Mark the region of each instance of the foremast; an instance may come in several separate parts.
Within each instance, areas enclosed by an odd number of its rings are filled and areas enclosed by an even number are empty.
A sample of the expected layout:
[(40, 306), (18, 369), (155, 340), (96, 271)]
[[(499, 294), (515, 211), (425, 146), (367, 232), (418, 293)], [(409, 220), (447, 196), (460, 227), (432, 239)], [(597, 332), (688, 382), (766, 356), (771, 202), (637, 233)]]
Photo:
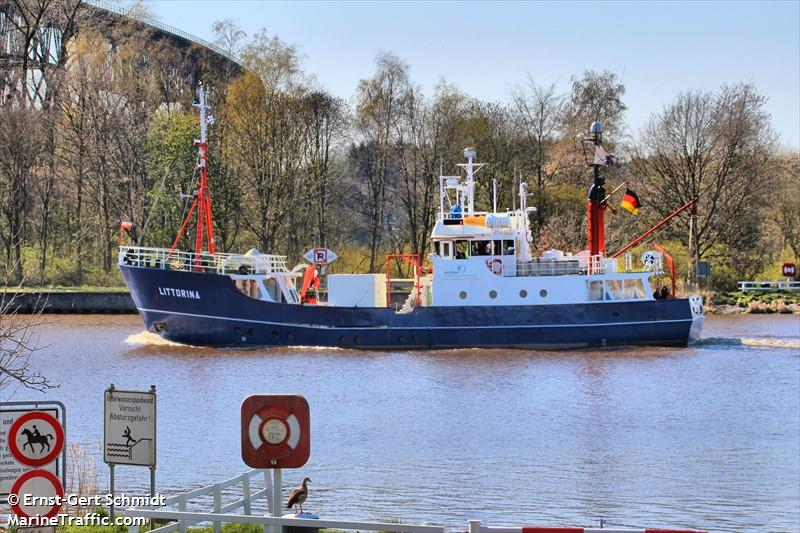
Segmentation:
[(208, 181), (208, 158), (207, 129), (208, 125), (213, 124), (213, 118), (209, 113), (209, 106), (207, 105), (205, 89), (201, 82), (199, 87), (198, 98), (194, 100), (192, 105), (200, 110), (200, 139), (195, 139), (194, 144), (198, 149), (197, 169), (199, 170), (199, 177), (196, 188), (191, 195), (180, 195), (184, 198), (193, 198), (191, 206), (171, 247), (171, 252), (175, 251), (191, 219), (196, 215), (195, 254), (202, 254), (205, 250), (207, 243), (207, 251), (214, 255), (215, 249), (213, 227), (212, 201)]

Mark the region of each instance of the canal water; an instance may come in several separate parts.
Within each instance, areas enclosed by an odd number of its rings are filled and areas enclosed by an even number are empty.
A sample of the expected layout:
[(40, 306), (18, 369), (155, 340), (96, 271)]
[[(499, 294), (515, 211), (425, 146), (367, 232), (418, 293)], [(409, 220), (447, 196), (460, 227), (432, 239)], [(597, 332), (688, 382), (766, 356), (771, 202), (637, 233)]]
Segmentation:
[[(242, 399), (252, 393), (300, 393), (310, 401), (312, 419), (312, 457), (303, 469), (284, 472), (286, 486), (296, 485), (305, 475), (313, 479), (306, 509), (326, 518), (394, 519), (464, 528), (468, 519), (479, 519), (490, 525), (551, 524), (596, 525), (602, 517), (607, 523), (656, 527), (694, 527), (715, 531), (800, 531), (800, 316), (709, 316), (703, 342), (689, 348), (626, 348), (602, 351), (547, 352), (508, 350), (377, 352), (303, 348), (267, 350), (206, 349), (171, 345), (145, 332), (136, 316), (47, 316), (34, 364), (61, 386), (44, 395), (16, 389), (11, 400), (58, 399), (68, 406), (68, 439), (95, 457), (100, 488), (107, 486), (107, 470), (100, 457), (104, 390), (112, 381), (118, 388), (147, 390), (154, 383), (158, 389), (158, 490), (168, 494), (225, 479), (247, 470), (240, 456), (239, 410)], [(119, 467), (117, 488), (140, 493), (148, 486), (147, 468)]]

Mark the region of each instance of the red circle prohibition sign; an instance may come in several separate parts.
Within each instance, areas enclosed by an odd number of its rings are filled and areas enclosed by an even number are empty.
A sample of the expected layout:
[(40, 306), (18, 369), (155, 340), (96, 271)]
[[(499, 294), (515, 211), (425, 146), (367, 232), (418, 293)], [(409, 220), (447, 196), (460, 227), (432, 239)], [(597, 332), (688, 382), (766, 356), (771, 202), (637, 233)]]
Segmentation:
[[(27, 413), (16, 420), (8, 432), (9, 448), (15, 459), (21, 463), (27, 466), (37, 467), (45, 465), (55, 460), (63, 448), (64, 444), (64, 431), (60, 423), (52, 416), (44, 412), (36, 411)], [(52, 449), (44, 456), (40, 458), (31, 458), (24, 455), (23, 451), (18, 448), (17, 441), (18, 433), (23, 424), (32, 420), (41, 420), (52, 426), (55, 434)]]
[[(19, 491), (24, 483), (30, 479), (36, 477), (41, 477), (46, 479), (52, 484), (59, 499), (62, 500), (64, 495), (62, 483), (55, 475), (48, 471), (44, 470), (32, 470), (23, 473), (14, 483), (10, 492), (19, 496)], [(23, 511), (20, 505), (21, 498), (17, 503), (10, 507), (18, 517), (32, 518)], [(50, 518), (56, 515), (62, 506), (59, 504), (54, 506), (46, 515), (39, 515), (46, 518)]]

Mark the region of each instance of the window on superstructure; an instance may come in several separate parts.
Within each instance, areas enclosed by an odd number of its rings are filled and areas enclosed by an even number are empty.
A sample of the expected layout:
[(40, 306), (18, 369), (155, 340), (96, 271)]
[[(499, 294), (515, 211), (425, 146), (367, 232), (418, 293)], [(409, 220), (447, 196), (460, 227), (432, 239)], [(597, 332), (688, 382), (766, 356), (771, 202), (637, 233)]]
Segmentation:
[(622, 280), (616, 279), (606, 280), (606, 300), (620, 300), (625, 299)]
[(465, 259), (469, 257), (470, 246), (469, 245), (469, 241), (465, 240), (456, 240), (455, 243), (455, 259)]
[(482, 240), (478, 241), (471, 241), (471, 256), (487, 256), (492, 255), (491, 250), (491, 241), (487, 240)]
[(645, 292), (642, 280), (637, 278), (638, 279), (628, 279), (624, 280), (624, 293), (626, 299), (646, 299), (646, 292)]
[(593, 301), (603, 301), (603, 281), (598, 280), (587, 281), (588, 300)]
[(515, 249), (514, 240), (502, 240), (502, 255), (515, 255)]

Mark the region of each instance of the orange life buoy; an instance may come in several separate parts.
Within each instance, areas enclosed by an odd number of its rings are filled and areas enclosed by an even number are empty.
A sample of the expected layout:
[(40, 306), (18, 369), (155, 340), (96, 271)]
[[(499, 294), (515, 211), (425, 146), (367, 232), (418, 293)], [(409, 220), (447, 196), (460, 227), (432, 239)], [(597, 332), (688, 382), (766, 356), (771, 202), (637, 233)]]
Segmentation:
[(486, 261), (486, 265), (493, 274), (498, 275), (502, 275), (503, 271), (503, 261), (498, 258), (494, 258), (496, 259)]

